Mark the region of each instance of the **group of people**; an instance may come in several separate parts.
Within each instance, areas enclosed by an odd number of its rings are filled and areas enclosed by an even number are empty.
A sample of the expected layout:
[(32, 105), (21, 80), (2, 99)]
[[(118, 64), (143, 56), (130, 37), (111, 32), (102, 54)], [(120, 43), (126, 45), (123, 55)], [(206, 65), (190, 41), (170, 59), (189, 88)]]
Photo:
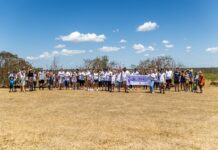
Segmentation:
[[(155, 90), (157, 90), (161, 93), (165, 94), (165, 91), (170, 91), (173, 86), (175, 88), (175, 92), (179, 92), (181, 91), (201, 93), (203, 92), (203, 88), (205, 84), (205, 77), (201, 71), (193, 73), (193, 70), (181, 70), (181, 71), (177, 68), (173, 71), (169, 69), (163, 70), (165, 69), (156, 70), (158, 69), (151, 69), (146, 73), (140, 73), (136, 68), (131, 72), (124, 67), (123, 69), (114, 69), (106, 68), (101, 70), (93, 69), (89, 69), (85, 70), (83, 69), (69, 70), (51, 71), (45, 71), (42, 69), (37, 72), (37, 71), (30, 69), (27, 71), (21, 69), (18, 73), (14, 72), (9, 74), (9, 92), (13, 92), (17, 91), (17, 88), (20, 87), (20, 91), (25, 92), (27, 88), (29, 92), (30, 91), (35, 91), (37, 87), (42, 91), (46, 87), (50, 90), (56, 88), (60, 90), (65, 89), (67, 90), (70, 89), (74, 90), (85, 89), (88, 91), (107, 91), (111, 92), (115, 91), (116, 86), (118, 93), (123, 89), (127, 93), (131, 90), (135, 90), (141, 87), (148, 89), (150, 93), (154, 93)], [(133, 76), (142, 75), (147, 75), (150, 80), (150, 85), (141, 86), (137, 85), (129, 85), (127, 81), (129, 76)]]

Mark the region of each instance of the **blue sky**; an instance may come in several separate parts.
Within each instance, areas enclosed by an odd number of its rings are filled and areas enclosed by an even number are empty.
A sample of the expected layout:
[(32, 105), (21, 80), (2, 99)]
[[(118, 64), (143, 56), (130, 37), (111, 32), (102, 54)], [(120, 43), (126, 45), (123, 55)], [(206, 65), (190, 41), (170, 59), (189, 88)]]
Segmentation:
[(41, 67), (49, 66), (54, 56), (58, 58), (58, 64), (68, 68), (75, 67), (80, 67), (85, 59), (106, 55), (123, 65), (128, 66), (132, 64), (136, 64), (143, 59), (166, 55), (172, 56), (176, 61), (184, 64), (189, 67), (218, 67), (218, 0), (0, 0), (0, 50), (6, 50), (17, 54), (21, 57), (26, 59), (36, 66)]

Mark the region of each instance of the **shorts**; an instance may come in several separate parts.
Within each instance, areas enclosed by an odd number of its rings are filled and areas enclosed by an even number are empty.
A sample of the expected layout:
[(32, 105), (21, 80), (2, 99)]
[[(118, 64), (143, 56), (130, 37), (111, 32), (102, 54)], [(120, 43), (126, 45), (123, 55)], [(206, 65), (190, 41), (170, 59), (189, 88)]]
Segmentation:
[(123, 81), (122, 84), (123, 86), (127, 86), (127, 81)]
[(173, 83), (172, 82), (172, 79), (166, 79), (166, 83), (169, 84)]
[(94, 82), (96, 85), (99, 81), (98, 80), (94, 80)]
[(85, 80), (79, 80), (80, 82), (80, 86), (83, 86), (85, 84)]
[(174, 80), (174, 84), (179, 84), (181, 82), (178, 80)]
[(44, 80), (39, 80), (39, 84), (44, 84)]
[(111, 81), (107, 81), (107, 86), (111, 86), (111, 84), (112, 86)]

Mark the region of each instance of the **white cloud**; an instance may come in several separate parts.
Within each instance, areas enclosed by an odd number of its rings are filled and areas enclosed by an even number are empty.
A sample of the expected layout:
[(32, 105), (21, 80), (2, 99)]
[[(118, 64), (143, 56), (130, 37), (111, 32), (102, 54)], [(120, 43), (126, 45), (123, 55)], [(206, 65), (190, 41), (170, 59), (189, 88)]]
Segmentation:
[(65, 55), (66, 56), (80, 54), (85, 53), (85, 50), (72, 50), (64, 49), (62, 50), (60, 55)]
[(165, 44), (170, 44), (170, 41), (167, 40), (163, 40), (162, 43)]
[(122, 48), (118, 47), (106, 46), (102, 46), (104, 47), (98, 49), (99, 51), (106, 52), (115, 52), (120, 50)]
[(124, 46), (119, 47), (122, 49), (123, 49), (127, 48)]
[(114, 29), (113, 32), (115, 33), (119, 32), (119, 29)]
[(172, 44), (166, 44), (165, 47), (168, 48), (173, 48), (175, 46)]
[(170, 49), (168, 48), (173, 48), (174, 46), (171, 42), (167, 40), (163, 40), (162, 43), (164, 44), (165, 48)]
[(68, 35), (62, 35), (57, 38), (57, 40), (67, 41), (76, 42), (103, 42), (106, 38), (107, 37), (103, 34), (99, 35), (97, 35), (94, 33), (90, 33), (84, 34), (76, 31), (74, 32), (73, 32)]
[(34, 57), (36, 56), (27, 56), (26, 59), (31, 60), (45, 59), (52, 58), (56, 56), (68, 56), (72, 55), (81, 54), (87, 52), (84, 50), (73, 50), (63, 49), (60, 51), (44, 52), (38, 56)]
[(125, 39), (121, 39), (119, 43), (127, 43), (127, 41)]
[(156, 22), (154, 22), (148, 21), (150, 22), (145, 22), (145, 23), (139, 26), (138, 25), (137, 31), (142, 32), (150, 31), (155, 30), (158, 28), (159, 28), (159, 27)]
[(207, 48), (206, 51), (207, 52), (215, 53), (218, 52), (218, 47), (209, 47), (211, 48)]
[(63, 44), (59, 44), (54, 47), (54, 48), (58, 49), (65, 48), (67, 46)]
[(187, 46), (186, 49), (186, 50), (187, 53), (191, 52), (191, 48), (193, 48), (191, 46)]
[(142, 53), (146, 51), (154, 51), (155, 50), (153, 46), (144, 47), (144, 45), (143, 45), (139, 43), (140, 44), (135, 44), (134, 43), (133, 48), (136, 52), (137, 53)]

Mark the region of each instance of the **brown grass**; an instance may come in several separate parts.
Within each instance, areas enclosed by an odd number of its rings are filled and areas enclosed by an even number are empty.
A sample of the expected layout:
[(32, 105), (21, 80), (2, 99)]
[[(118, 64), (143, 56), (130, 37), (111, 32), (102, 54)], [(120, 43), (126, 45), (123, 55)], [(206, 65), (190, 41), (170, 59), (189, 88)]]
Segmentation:
[(14, 149), (18, 150), (33, 149), (59, 149), (63, 150), (68, 149), (70, 150), (75, 149), (139, 149), (218, 149), (218, 88), (208, 87), (203, 95), (198, 94), (179, 92), (181, 93), (168, 92), (164, 95), (156, 93), (152, 95), (144, 92), (141, 90), (128, 93), (130, 94), (118, 93), (75, 91), (58, 91), (58, 90), (27, 93), (13, 93), (9, 94), (7, 90), (0, 90), (0, 149)]

